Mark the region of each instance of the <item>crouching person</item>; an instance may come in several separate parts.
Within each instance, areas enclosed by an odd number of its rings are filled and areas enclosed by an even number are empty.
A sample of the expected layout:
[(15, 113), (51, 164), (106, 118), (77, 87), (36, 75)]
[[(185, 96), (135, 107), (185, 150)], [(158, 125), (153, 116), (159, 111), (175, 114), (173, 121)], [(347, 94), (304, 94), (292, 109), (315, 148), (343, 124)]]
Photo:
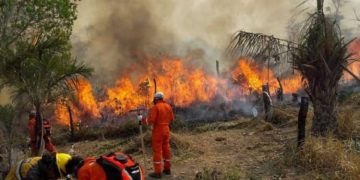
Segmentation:
[(56, 153), (52, 154), (45, 154), (41, 157), (33, 157), (21, 160), (16, 166), (11, 168), (10, 171), (4, 180), (49, 180), (67, 177), (68, 174), (66, 170), (66, 167), (72, 158), (69, 154), (61, 153)]
[(107, 155), (98, 157), (89, 157), (79, 161), (79, 159), (71, 161), (66, 168), (68, 172), (70, 172), (79, 180), (139, 180), (145, 180), (144, 172), (140, 165), (133, 160), (131, 156), (123, 154), (124, 153), (111, 153)]

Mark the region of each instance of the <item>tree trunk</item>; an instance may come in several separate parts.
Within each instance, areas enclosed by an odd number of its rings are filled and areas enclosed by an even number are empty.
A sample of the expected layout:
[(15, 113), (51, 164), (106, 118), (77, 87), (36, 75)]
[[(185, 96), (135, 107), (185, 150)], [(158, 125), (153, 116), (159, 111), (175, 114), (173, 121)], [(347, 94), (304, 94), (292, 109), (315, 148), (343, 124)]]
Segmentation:
[(314, 91), (316, 92), (312, 92), (312, 96), (313, 95), (312, 99), (314, 110), (314, 116), (312, 126), (312, 131), (313, 135), (318, 136), (323, 136), (329, 133), (334, 133), (336, 130), (337, 126), (336, 111), (335, 112), (336, 106), (336, 96), (336, 89), (334, 86), (333, 88), (329, 87), (326, 88), (322, 87), (316, 87)]
[(73, 120), (72, 113), (71, 109), (69, 105), (67, 105), (67, 109), (69, 114), (70, 124), (70, 137), (73, 141), (74, 137), (74, 125)]
[(323, 12), (323, 8), (324, 0), (317, 0), (317, 8), (318, 12), (322, 13)]
[(9, 167), (11, 167), (12, 163), (12, 150), (11, 152), (12, 148), (12, 141), (11, 134), (8, 140), (9, 140), (9, 141), (7, 145), (7, 149), (6, 147), (7, 151), (8, 159), (7, 158), (8, 162)]
[(264, 109), (265, 113), (265, 121), (271, 121), (272, 115), (272, 102), (269, 91), (269, 85), (267, 84), (262, 86), (263, 94)]
[(36, 152), (40, 157), (42, 154), (42, 149), (41, 149), (43, 146), (43, 120), (41, 114), (41, 106), (38, 102), (38, 104), (35, 104), (36, 112), (36, 125), (37, 139), (37, 143), (36, 141), (37, 147), (37, 152)]
[(277, 92), (277, 97), (278, 101), (283, 101), (283, 87), (281, 81), (279, 77), (275, 78), (277, 79), (279, 86), (279, 88)]
[[(15, 116), (11, 123), (11, 127), (10, 131), (8, 135), (7, 154), (8, 152), (8, 162), (10, 168), (12, 164), (12, 149), (13, 145), (14, 129), (14, 124), (15, 124), (14, 122), (16, 118), (20, 118), (20, 115), (16, 116)], [(18, 114), (20, 114), (19, 112)]]

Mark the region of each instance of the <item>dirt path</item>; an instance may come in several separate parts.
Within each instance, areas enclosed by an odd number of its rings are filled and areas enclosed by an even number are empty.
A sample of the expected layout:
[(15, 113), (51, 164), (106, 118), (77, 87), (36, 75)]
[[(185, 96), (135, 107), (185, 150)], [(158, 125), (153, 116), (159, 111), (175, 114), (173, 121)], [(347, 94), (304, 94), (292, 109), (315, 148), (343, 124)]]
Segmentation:
[[(244, 124), (244, 120), (239, 120), (230, 124), (228, 128), (221, 128), (200, 133), (178, 133), (176, 134), (182, 141), (190, 143), (188, 147), (183, 149), (179, 148), (173, 150), (172, 167), (172, 176), (163, 176), (163, 179), (194, 179), (196, 174), (204, 176), (206, 174), (200, 174), (199, 172), (209, 171), (209, 173), (220, 173), (218, 174), (234, 173), (238, 176), (245, 177), (253, 176), (260, 177), (265, 177), (275, 173), (265, 173), (269, 171), (263, 168), (271, 168), (263, 165), (277, 158), (284, 150), (286, 141), (295, 137), (295, 127), (281, 128), (275, 128), (261, 121), (253, 122), (246, 120), (250, 125)], [(75, 151), (80, 152), (84, 155), (89, 155), (102, 154), (114, 151), (125, 149), (131, 140), (124, 139), (118, 140), (103, 141), (81, 142), (75, 146)], [(147, 147), (147, 172), (151, 172), (152, 168), (151, 149)], [(141, 153), (138, 152), (131, 155), (141, 163), (143, 158)], [(71, 146), (65, 146), (60, 150), (68, 151)]]

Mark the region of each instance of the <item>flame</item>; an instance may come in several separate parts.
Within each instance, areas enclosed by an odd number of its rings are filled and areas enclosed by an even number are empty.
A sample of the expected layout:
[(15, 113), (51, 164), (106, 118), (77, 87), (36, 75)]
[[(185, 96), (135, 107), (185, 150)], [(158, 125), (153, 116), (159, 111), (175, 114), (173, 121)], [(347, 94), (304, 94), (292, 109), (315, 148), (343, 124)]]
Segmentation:
[(301, 75), (299, 73), (295, 73), (294, 76), (286, 78), (282, 80), (281, 80), (283, 88), (283, 92), (286, 94), (288, 94), (299, 91), (302, 87), (303, 85)]
[[(274, 94), (277, 88), (279, 88), (279, 84), (273, 72), (263, 67), (258, 66), (256, 63), (246, 59), (241, 59), (236, 67), (232, 72), (232, 77), (235, 82), (244, 88), (248, 88), (250, 93), (251, 90), (258, 91), (262, 91), (262, 86), (268, 83), (269, 85), (270, 93)], [(283, 93), (289, 93), (296, 92), (302, 88), (302, 84), (301, 77), (297, 72), (295, 75), (281, 80), (283, 88)]]
[(80, 79), (82, 80), (79, 80), (76, 93), (77, 95), (78, 101), (83, 111), (90, 113), (92, 116), (96, 117), (100, 117), (100, 113), (98, 107), (97, 102), (93, 94), (93, 92), (92, 87), (90, 83), (84, 79)]
[[(265, 68), (259, 66), (253, 62), (246, 59), (240, 59), (236, 67), (231, 72), (231, 78), (227, 77), (218, 77), (200, 68), (187, 63), (181, 59), (171, 58), (163, 58), (159, 60), (149, 60), (141, 67), (132, 67), (131, 72), (124, 74), (118, 79), (112, 87), (104, 87), (105, 97), (100, 100), (96, 98), (90, 82), (81, 79), (76, 90), (77, 101), (71, 104), (73, 115), (77, 122), (88, 116), (94, 119), (98, 119), (104, 114), (111, 114), (117, 116), (123, 115), (131, 110), (141, 106), (150, 107), (155, 84), (149, 79), (156, 78), (157, 90), (165, 93), (165, 100), (177, 107), (188, 107), (196, 103), (211, 103), (216, 97), (220, 96), (226, 101), (230, 101), (242, 98), (249, 93), (249, 89), (257, 91), (261, 91), (262, 85), (268, 82), (269, 77), (270, 90), (273, 94), (279, 85), (273, 72)], [(285, 93), (296, 92), (301, 88), (301, 79), (299, 75), (295, 75), (297, 76), (281, 80), (283, 84), (283, 89)], [(59, 122), (69, 125), (69, 117), (67, 109), (62, 105), (57, 105), (55, 114)]]
[(270, 92), (274, 92), (274, 87), (275, 87), (277, 83), (272, 72), (272, 71), (267, 72), (269, 71), (265, 68), (261, 68), (256, 64), (255, 63), (245, 59), (241, 59), (238, 64), (234, 71), (232, 73), (232, 77), (235, 82), (246, 88), (246, 87), (252, 90), (258, 91), (262, 91), (262, 86), (267, 83), (268, 77), (269, 79)]
[[(359, 63), (360, 57), (360, 38), (358, 38), (350, 44), (348, 48), (349, 52), (353, 54), (352, 58), (356, 60), (358, 61), (356, 61), (350, 62), (350, 63), (347, 68), (355, 75), (360, 78), (360, 61)], [(349, 73), (345, 71), (344, 76), (344, 78), (347, 82), (355, 78), (349, 74)]]
[(80, 118), (80, 113), (78, 109), (74, 107), (75, 106), (71, 103), (70, 102), (66, 105), (60, 102), (59, 101), (56, 105), (56, 107), (54, 113), (56, 121), (57, 122), (60, 124), (69, 126), (70, 124), (70, 118), (69, 111), (67, 106), (69, 106), (70, 109), (72, 114), (73, 122), (76, 123), (80, 122), (79, 116)]

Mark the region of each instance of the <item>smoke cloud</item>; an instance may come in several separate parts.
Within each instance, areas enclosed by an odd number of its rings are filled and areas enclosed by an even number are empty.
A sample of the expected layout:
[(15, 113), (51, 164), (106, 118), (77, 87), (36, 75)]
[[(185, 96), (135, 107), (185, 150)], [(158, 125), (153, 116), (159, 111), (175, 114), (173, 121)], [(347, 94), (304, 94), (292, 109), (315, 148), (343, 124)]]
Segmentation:
[[(310, 0), (298, 7), (304, 0), (279, 0), (275, 1), (263, 0), (241, 0), (237, 1), (229, 0), (218, 1), (214, 0), (156, 0), (87, 0), (80, 2), (78, 9), (79, 13), (78, 19), (75, 23), (72, 40), (75, 56), (95, 67), (95, 76), (98, 80), (106, 82), (113, 82), (131, 66), (136, 65), (143, 66), (147, 56), (154, 57), (166, 55), (184, 58), (190, 57), (191, 61), (197, 65), (205, 67), (212, 71), (215, 70), (215, 60), (220, 60), (223, 68), (228, 65), (223, 54), (231, 38), (232, 34), (239, 30), (262, 33), (282, 38), (287, 39), (289, 34), (289, 21), (303, 20), (309, 11), (315, 8), (316, 2)], [(347, 29), (355, 22), (350, 20), (354, 18), (352, 8), (354, 4), (360, 4), (352, 0), (345, 4), (340, 10), (343, 16), (342, 22)], [(326, 1), (325, 8), (329, 12), (334, 10), (330, 1)]]
[(292, 1), (284, 0), (271, 1), (267, 0), (241, 0), (237, 1), (229, 0), (220, 1), (214, 0), (184, 0), (180, 1), (174, 0), (159, 0), (155, 1), (149, 0), (89, 0), (80, 2), (78, 9), (79, 13), (78, 19), (75, 23), (74, 34), (72, 38), (75, 55), (94, 67), (96, 71), (95, 75), (100, 81), (112, 82), (133, 65), (144, 65), (145, 56), (160, 56), (165, 55), (191, 59), (195, 65), (205, 67), (214, 73), (216, 60), (220, 60), (223, 68), (226, 64), (223, 54), (233, 33), (239, 30), (269, 34), (282, 38), (287, 38), (287, 25), (293, 9), (301, 0)]

